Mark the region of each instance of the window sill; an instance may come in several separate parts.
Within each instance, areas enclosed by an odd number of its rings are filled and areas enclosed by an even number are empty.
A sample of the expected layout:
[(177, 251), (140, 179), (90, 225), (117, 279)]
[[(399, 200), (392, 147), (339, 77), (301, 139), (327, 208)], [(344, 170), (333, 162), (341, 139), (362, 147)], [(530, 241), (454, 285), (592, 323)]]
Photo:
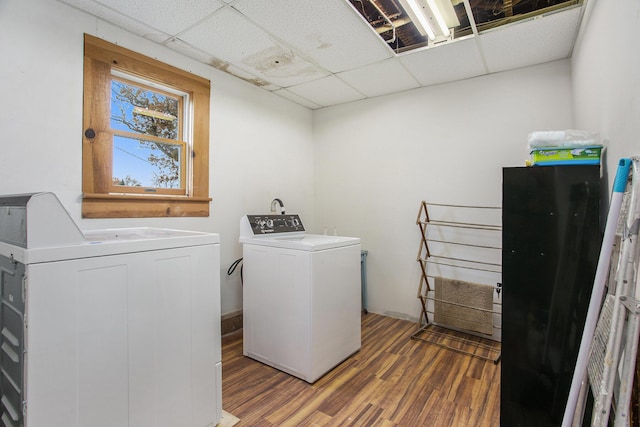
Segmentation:
[(84, 193), (82, 201), (82, 218), (134, 218), (157, 217), (209, 217), (209, 206), (212, 199), (207, 197), (191, 197), (162, 195), (108, 194)]

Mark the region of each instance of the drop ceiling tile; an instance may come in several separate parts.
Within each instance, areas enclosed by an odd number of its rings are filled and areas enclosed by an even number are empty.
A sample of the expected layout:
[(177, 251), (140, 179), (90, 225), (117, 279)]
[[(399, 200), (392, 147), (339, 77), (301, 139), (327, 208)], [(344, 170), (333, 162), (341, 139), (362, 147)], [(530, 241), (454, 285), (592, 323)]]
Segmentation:
[(219, 59), (199, 50), (177, 38), (173, 38), (164, 44), (171, 49), (202, 63), (209, 65), (220, 70), (254, 85), (270, 91), (280, 89), (280, 87), (264, 80), (225, 61)]
[(322, 107), (317, 104), (295, 94), (286, 89), (280, 89), (273, 92), (274, 93), (293, 102), (306, 107), (310, 109), (317, 109)]
[(95, 2), (91, 0), (59, 0), (63, 3), (81, 10), (116, 26), (126, 30), (132, 33), (146, 38), (157, 43), (162, 43), (171, 37), (169, 34), (150, 27), (146, 23), (134, 19), (119, 12), (111, 8)]
[(272, 0), (268, 1), (236, 0), (233, 6), (252, 21), (278, 38), (284, 40), (316, 63), (335, 73), (363, 66), (392, 57), (393, 53), (357, 12), (344, 0)]
[(532, 19), (528, 21), (497, 28), (480, 34), (478, 39), (490, 72), (503, 71), (570, 57), (577, 32), (582, 10), (578, 7), (545, 16)]
[(424, 86), (460, 80), (485, 74), (485, 68), (475, 38), (472, 36), (424, 49), (401, 54), (398, 58), (412, 75)]
[(195, 24), (206, 16), (221, 8), (225, 4), (218, 0), (183, 0), (179, 1), (171, 0), (155, 0), (151, 1), (143, 0), (94, 0), (98, 3), (133, 19), (168, 34), (175, 35)]
[(213, 60), (211, 55), (196, 48), (178, 38), (171, 38), (164, 43), (165, 46), (175, 51), (198, 61), (206, 64), (210, 65)]
[(270, 91), (281, 89), (281, 87), (254, 75), (232, 64), (216, 59), (212, 59), (209, 64), (220, 70), (249, 83)]
[(333, 75), (331, 75), (320, 79), (286, 88), (291, 92), (315, 103), (321, 106), (326, 106), (339, 104), (359, 100), (365, 98), (365, 96), (339, 79)]
[(378, 96), (419, 87), (420, 85), (416, 79), (410, 75), (397, 58), (392, 58), (380, 62), (356, 69), (347, 71), (337, 74), (339, 78), (368, 97)]
[(198, 49), (237, 67), (275, 85), (284, 87), (298, 84), (323, 77), (326, 73), (291, 49), (269, 35), (231, 8), (225, 7), (196, 26), (180, 35), (180, 39)]

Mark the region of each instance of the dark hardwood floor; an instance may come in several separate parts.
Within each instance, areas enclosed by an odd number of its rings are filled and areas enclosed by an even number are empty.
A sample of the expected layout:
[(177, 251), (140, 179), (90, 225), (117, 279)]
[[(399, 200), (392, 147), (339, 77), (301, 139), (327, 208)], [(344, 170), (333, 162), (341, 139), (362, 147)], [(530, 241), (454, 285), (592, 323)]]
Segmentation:
[[(314, 383), (310, 384), (246, 357), (242, 356), (242, 330), (225, 336), (222, 341), (223, 377), (223, 409), (240, 419), (238, 426), (393, 426), (466, 427), (499, 426), (500, 366), (488, 360), (464, 354), (432, 344), (410, 339), (417, 327), (415, 323), (374, 314), (362, 316), (362, 349)], [(448, 332), (445, 336), (433, 338), (445, 342), (457, 334)]]

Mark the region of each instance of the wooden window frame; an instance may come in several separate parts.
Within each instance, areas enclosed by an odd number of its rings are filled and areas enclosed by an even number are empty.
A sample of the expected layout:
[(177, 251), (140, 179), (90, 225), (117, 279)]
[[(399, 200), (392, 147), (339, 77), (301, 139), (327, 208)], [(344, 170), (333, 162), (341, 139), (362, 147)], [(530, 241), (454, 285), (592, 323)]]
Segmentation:
[[(179, 217), (209, 217), (209, 136), (210, 84), (208, 80), (98, 38), (84, 34), (84, 85), (82, 167), (82, 218)], [(112, 68), (177, 89), (188, 94), (192, 105), (184, 108), (190, 108), (193, 116), (192, 143), (186, 155), (190, 157), (191, 165), (187, 195), (112, 193), (112, 149), (113, 133), (110, 129), (110, 84), (112, 76)]]

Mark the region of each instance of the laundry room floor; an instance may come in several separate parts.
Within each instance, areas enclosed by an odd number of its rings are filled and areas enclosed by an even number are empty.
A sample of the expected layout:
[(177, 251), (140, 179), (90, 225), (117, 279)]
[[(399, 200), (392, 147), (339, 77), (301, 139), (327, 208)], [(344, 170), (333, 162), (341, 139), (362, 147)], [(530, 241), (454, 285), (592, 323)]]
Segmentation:
[[(235, 426), (375, 426), (485, 427), (499, 426), (500, 379), (500, 365), (485, 359), (468, 355), (410, 338), (417, 328), (416, 323), (370, 313), (362, 316), (362, 349), (313, 384), (308, 383), (242, 355), (242, 330), (223, 336), (222, 342), (223, 376), (223, 409), (240, 420)], [(447, 338), (439, 339), (446, 344)]]

